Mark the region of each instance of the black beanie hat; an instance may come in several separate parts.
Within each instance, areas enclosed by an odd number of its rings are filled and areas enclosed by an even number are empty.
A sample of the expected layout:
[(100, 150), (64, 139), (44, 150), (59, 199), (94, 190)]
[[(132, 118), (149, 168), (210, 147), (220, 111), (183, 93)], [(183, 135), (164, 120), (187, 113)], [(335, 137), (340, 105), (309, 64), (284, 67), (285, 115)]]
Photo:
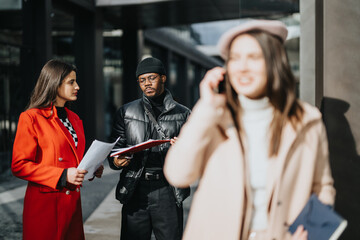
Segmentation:
[(136, 74), (136, 78), (137, 78), (141, 75), (147, 73), (157, 73), (161, 75), (166, 75), (165, 69), (162, 63), (159, 59), (151, 57), (147, 58), (146, 58), (139, 63), (137, 67)]

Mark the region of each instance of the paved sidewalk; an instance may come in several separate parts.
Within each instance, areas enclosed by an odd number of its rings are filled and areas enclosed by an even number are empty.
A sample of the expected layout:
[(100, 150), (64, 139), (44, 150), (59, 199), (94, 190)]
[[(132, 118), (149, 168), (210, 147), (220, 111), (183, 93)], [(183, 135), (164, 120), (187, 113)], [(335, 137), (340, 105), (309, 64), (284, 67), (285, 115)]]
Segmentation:
[[(85, 239), (88, 240), (99, 240), (97, 239), (105, 240), (109, 240), (120, 239), (121, 221), (121, 209), (122, 205), (115, 198), (115, 191), (116, 187), (114, 187), (105, 198), (93, 213), (89, 217), (84, 223)], [(196, 188), (196, 184), (191, 187), (192, 192), (190, 197), (185, 200), (183, 204), (184, 212), (184, 220), (186, 224), (193, 194)], [(153, 235), (151, 239), (156, 239)]]
[(84, 224), (85, 238), (87, 240), (96, 240), (100, 239), (103, 240), (109, 240), (120, 239), (121, 213), (121, 205), (118, 200), (115, 199), (115, 191), (116, 187), (114, 187), (94, 212), (89, 217)]

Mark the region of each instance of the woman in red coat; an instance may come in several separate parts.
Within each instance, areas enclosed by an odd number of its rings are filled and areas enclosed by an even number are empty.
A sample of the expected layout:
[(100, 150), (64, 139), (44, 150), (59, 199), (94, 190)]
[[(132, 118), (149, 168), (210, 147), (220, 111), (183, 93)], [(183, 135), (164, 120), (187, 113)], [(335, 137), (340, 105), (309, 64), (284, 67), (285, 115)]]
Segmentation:
[[(13, 148), (12, 171), (15, 176), (28, 181), (24, 202), (23, 219), (23, 239), (47, 240), (52, 239), (84, 239), (83, 225), (80, 194), (80, 188), (87, 170), (80, 170), (76, 168), (83, 157), (85, 146), (85, 139), (82, 121), (76, 114), (65, 107), (67, 102), (76, 100), (79, 87), (76, 81), (76, 67), (58, 60), (50, 60), (43, 67), (32, 95), (27, 110), (20, 115), (16, 136)], [(103, 169), (102, 165), (94, 175), (101, 177)]]

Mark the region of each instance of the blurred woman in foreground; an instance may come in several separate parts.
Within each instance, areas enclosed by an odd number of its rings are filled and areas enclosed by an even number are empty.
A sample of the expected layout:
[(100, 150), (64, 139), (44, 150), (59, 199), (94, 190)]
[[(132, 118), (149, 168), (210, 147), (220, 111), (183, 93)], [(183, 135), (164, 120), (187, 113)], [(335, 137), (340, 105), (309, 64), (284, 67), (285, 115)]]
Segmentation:
[[(198, 188), (193, 200), (189, 217), (183, 239), (262, 239), (307, 239), (307, 233), (301, 226), (292, 237), (287, 228), (295, 219), (305, 205), (312, 193), (316, 193), (320, 200), (326, 204), (333, 204), (335, 193), (328, 158), (327, 137), (320, 113), (316, 108), (298, 100), (295, 92), (296, 82), (289, 65), (284, 45), (287, 34), (286, 26), (279, 21), (255, 20), (231, 29), (222, 36), (218, 45), (222, 56), (225, 60), (225, 68), (217, 67), (208, 71), (200, 85), (200, 99), (194, 108), (190, 118), (181, 131), (178, 140), (169, 150), (165, 164), (165, 174), (170, 183), (176, 186), (187, 186), (200, 179)], [(217, 89), (225, 81), (225, 93), (216, 93), (213, 89)]]

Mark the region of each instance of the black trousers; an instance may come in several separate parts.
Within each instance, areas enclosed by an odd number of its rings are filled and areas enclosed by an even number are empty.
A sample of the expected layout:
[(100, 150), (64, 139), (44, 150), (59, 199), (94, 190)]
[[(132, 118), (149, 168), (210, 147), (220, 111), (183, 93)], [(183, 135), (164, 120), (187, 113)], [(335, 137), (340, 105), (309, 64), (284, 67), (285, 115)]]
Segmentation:
[(122, 213), (121, 240), (149, 240), (153, 231), (157, 240), (179, 240), (182, 238), (183, 226), (183, 208), (176, 205), (175, 199), (173, 191), (167, 182), (163, 179), (157, 180), (146, 180), (140, 179), (140, 180), (133, 196), (129, 203), (123, 205)]

